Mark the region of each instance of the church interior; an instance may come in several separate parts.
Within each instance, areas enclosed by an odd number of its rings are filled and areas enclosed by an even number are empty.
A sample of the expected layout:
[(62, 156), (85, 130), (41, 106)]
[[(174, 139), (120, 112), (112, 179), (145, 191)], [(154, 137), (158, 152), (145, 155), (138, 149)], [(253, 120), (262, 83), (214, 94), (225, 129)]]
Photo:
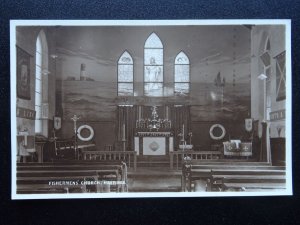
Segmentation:
[(21, 194), (140, 192), (271, 192), (286, 190), (286, 146), (285, 142), (286, 126), (286, 46), (285, 25), (201, 25), (133, 26), (116, 25), (112, 26), (16, 26), (16, 75), (16, 109), (16, 193)]

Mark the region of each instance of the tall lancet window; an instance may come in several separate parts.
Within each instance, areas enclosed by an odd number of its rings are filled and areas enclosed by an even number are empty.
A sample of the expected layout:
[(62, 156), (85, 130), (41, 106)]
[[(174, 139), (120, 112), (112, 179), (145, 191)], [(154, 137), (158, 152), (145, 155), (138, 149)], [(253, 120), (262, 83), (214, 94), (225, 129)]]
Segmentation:
[(147, 96), (163, 96), (163, 45), (161, 41), (158, 36), (154, 33), (152, 33), (148, 38), (145, 43), (144, 50), (144, 95)]
[(133, 74), (133, 60), (130, 54), (126, 51), (120, 56), (118, 63), (118, 96), (133, 96), (134, 92), (133, 79), (134, 81)]
[(47, 106), (48, 94), (47, 77), (49, 73), (48, 70), (48, 48), (45, 34), (42, 29), (39, 34), (37, 38), (36, 44), (35, 65), (35, 109), (36, 113), (35, 128), (35, 133), (40, 134), (46, 136), (48, 135), (47, 128), (47, 122), (45, 122), (45, 127), (43, 127), (43, 118), (47, 118)]
[(174, 89), (175, 95), (188, 95), (190, 92), (190, 64), (189, 59), (185, 53), (181, 51), (176, 57), (175, 60), (175, 68), (174, 81), (175, 81), (174, 85)]
[(264, 71), (265, 76), (266, 74), (265, 85), (265, 95), (264, 93), (265, 99), (265, 116), (264, 116), (266, 120), (269, 120), (269, 114), (271, 111), (271, 75), (272, 77), (271, 70), (271, 60), (270, 49), (271, 51), (270, 45), (270, 41), (268, 37), (265, 44), (264, 52), (260, 57), (263, 63)]

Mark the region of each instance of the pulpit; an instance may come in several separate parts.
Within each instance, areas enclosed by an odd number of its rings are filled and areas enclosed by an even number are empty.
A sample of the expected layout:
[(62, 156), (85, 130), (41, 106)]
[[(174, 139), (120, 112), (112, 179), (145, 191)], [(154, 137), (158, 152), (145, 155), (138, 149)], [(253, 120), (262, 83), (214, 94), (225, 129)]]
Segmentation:
[(135, 137), (134, 139), (135, 145), (135, 151), (137, 155), (153, 156), (154, 155), (169, 155), (169, 152), (172, 152), (174, 148), (174, 139), (170, 132), (138, 132)]

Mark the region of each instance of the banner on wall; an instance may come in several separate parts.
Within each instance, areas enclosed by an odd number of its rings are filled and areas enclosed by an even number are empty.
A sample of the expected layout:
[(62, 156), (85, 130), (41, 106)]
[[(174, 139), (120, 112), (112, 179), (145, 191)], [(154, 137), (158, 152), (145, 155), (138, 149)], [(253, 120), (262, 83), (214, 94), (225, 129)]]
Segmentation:
[(248, 132), (252, 131), (252, 123), (253, 119), (252, 118), (249, 118), (245, 119), (245, 128), (247, 132), (248, 130)]
[(54, 121), (53, 119), (54, 123), (54, 127), (57, 131), (58, 130), (61, 128), (61, 117), (54, 117)]

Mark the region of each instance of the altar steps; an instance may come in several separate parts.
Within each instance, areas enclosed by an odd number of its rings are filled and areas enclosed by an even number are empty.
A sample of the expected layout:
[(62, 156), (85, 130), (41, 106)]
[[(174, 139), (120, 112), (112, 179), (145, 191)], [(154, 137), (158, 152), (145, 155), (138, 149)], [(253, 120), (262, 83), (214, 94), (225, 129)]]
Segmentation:
[(170, 166), (169, 156), (138, 156), (137, 159), (137, 166), (138, 168), (143, 167), (141, 168), (148, 167), (160, 167), (169, 168)]

